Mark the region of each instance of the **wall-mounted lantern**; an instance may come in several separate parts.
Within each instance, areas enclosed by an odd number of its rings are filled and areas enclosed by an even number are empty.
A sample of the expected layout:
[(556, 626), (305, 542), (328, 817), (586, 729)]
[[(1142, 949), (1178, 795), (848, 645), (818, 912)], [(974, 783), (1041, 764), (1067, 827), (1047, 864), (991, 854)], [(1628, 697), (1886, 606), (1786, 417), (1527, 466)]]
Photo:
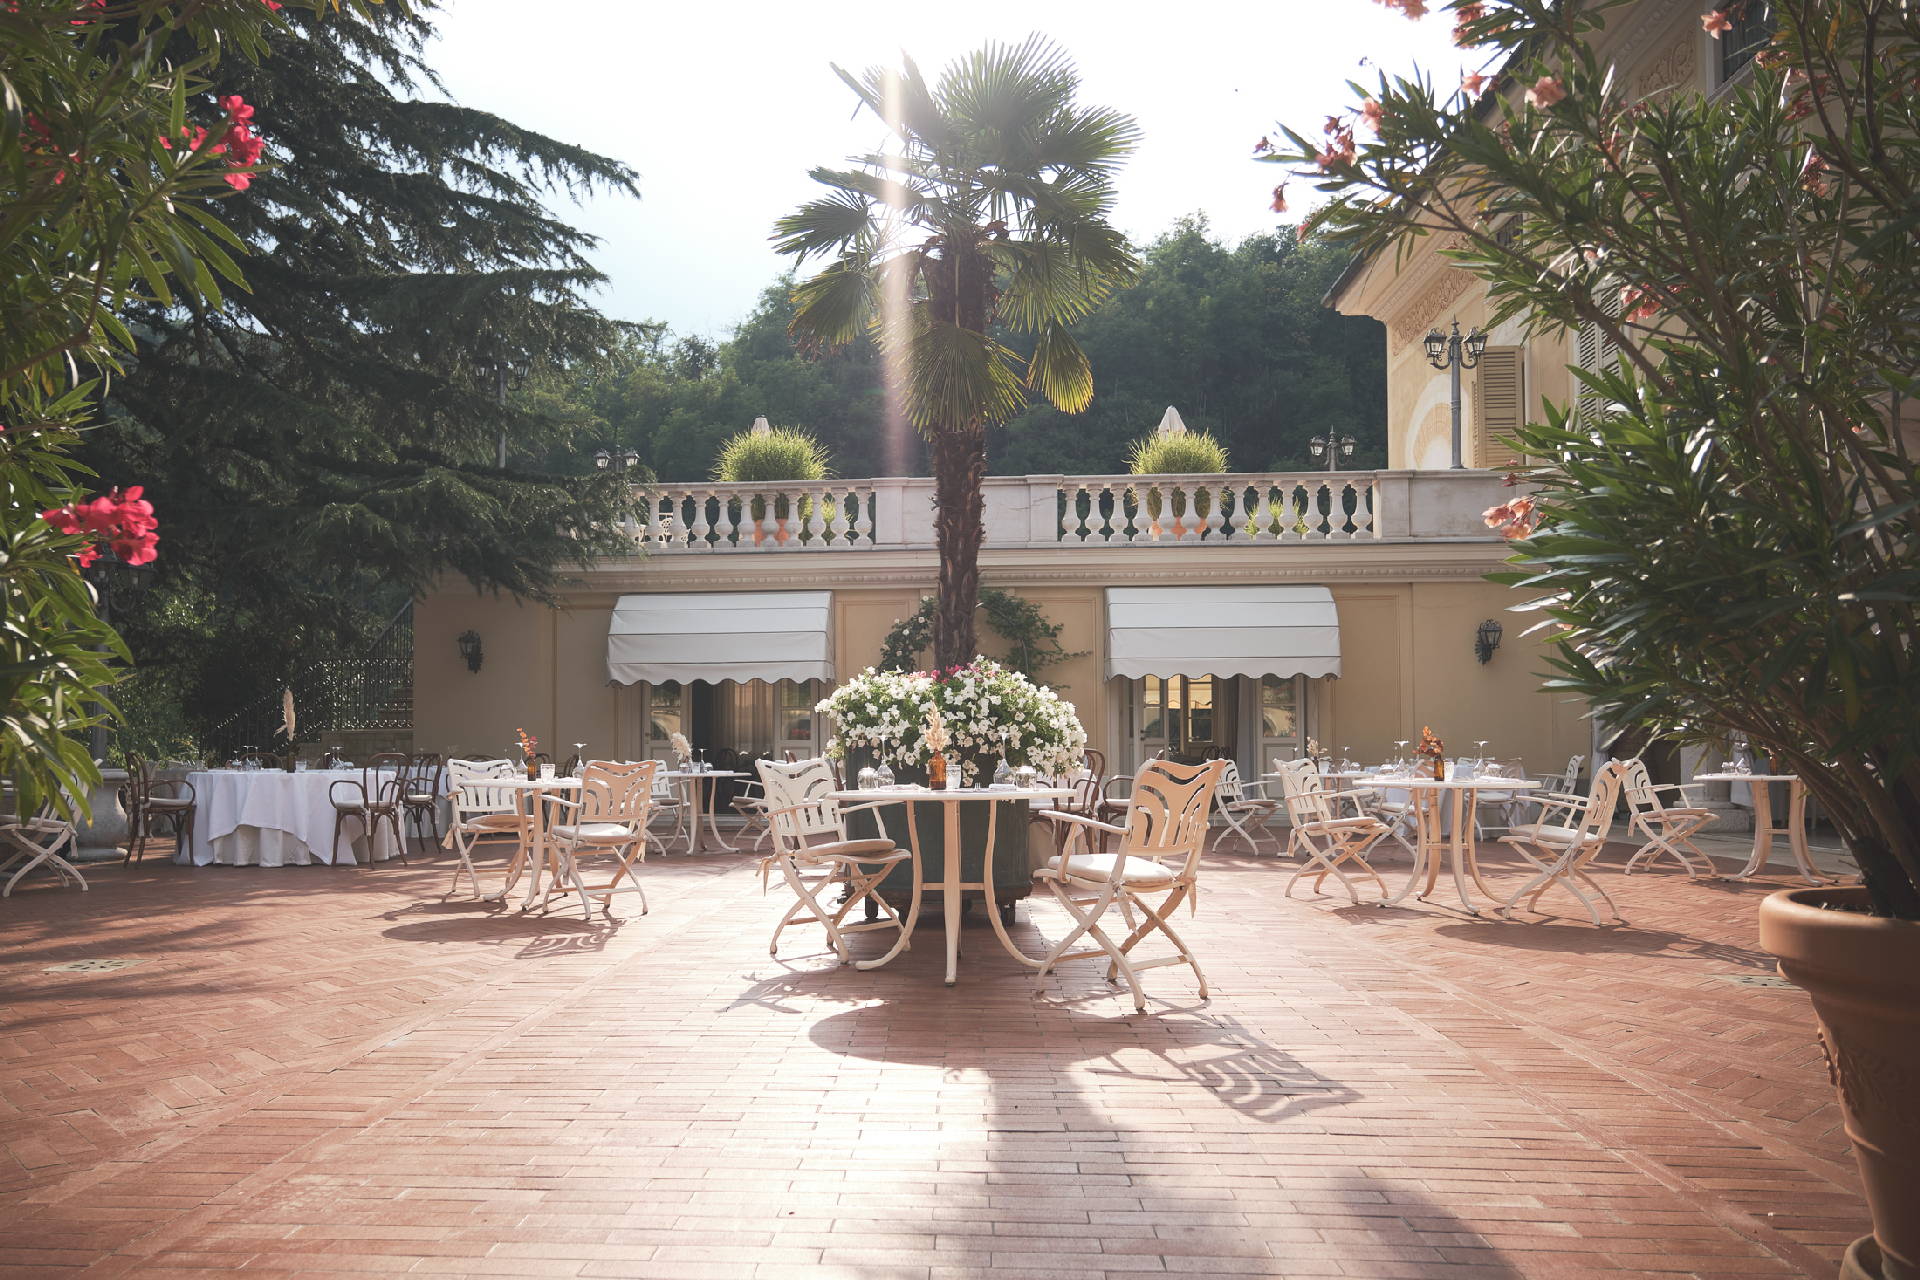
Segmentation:
[(1497, 620), (1487, 619), (1477, 627), (1474, 649), (1480, 663), (1487, 664), (1501, 643), (1503, 631), (1502, 625)]
[(469, 629), (457, 636), (457, 643), (460, 655), (465, 661), (470, 672), (477, 673), (481, 670), (483, 659), (482, 638), (477, 631)]

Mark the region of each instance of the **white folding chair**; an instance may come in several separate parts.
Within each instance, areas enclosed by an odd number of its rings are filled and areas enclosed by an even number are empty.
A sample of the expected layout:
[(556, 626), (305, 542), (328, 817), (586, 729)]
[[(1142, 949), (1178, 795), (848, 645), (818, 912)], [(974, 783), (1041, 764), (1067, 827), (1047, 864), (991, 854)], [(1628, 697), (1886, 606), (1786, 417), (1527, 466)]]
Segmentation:
[(1215, 802), (1222, 818), (1231, 832), (1241, 838), (1252, 853), (1259, 854), (1260, 848), (1255, 832), (1264, 833), (1274, 841), (1276, 855), (1280, 850), (1280, 839), (1267, 826), (1282, 810), (1284, 801), (1266, 796), (1264, 782), (1243, 783), (1236, 761), (1224, 760), (1225, 767), (1215, 791)]
[(499, 785), (520, 773), (509, 759), (447, 761), (445, 765), (450, 794), (451, 822), (441, 844), (454, 851), (458, 859), (453, 881), (445, 897), (457, 894), (463, 874), (472, 880), (474, 896), (482, 897), (479, 879), (470, 856), (481, 841), (510, 840), (523, 847), (530, 837), (530, 819), (520, 808), (524, 792), (515, 787)]
[[(1135, 773), (1124, 824), (1112, 824), (1081, 814), (1060, 810), (1045, 811), (1046, 819), (1072, 827), (1065, 849), (1034, 874), (1073, 918), (1074, 926), (1040, 964), (1036, 976), (1045, 976), (1058, 962), (1105, 955), (1109, 962), (1107, 981), (1124, 974), (1133, 994), (1136, 1012), (1146, 1010), (1139, 971), (1183, 963), (1193, 970), (1202, 1000), (1208, 997), (1205, 976), (1193, 954), (1167, 919), (1182, 901), (1197, 903), (1198, 872), (1219, 779), (1232, 762), (1217, 760), (1194, 766), (1154, 759)], [(1174, 956), (1136, 962), (1130, 953), (1155, 931), (1165, 936), (1177, 950)], [(1083, 851), (1088, 831), (1120, 836), (1120, 851), (1112, 854)], [(1101, 926), (1102, 916), (1116, 905), (1130, 929), (1123, 941), (1115, 942)], [(1076, 952), (1068, 950), (1083, 937), (1091, 937), (1099, 946)]]
[[(592, 899), (598, 898), (603, 913), (611, 920), (611, 898), (619, 893), (638, 893), (644, 915), (648, 909), (643, 886), (633, 867), (645, 859), (654, 783), (662, 762), (652, 759), (629, 763), (593, 761), (583, 765), (578, 799), (550, 793), (541, 796), (548, 808), (545, 843), (558, 865), (545, 890), (540, 907), (547, 910), (555, 898), (577, 895), (586, 920), (593, 919)], [(590, 885), (583, 877), (582, 860), (589, 857), (610, 858), (614, 863), (608, 880)]]
[[(1643, 759), (1635, 758), (1624, 762), (1623, 786), (1629, 810), (1629, 833), (1645, 837), (1646, 842), (1628, 858), (1623, 872), (1629, 874), (1664, 854), (1671, 854), (1693, 877), (1713, 875), (1712, 859), (1692, 842), (1691, 837), (1719, 817), (1711, 810), (1691, 802), (1688, 792), (1704, 784), (1653, 784)], [(1663, 802), (1661, 792), (1677, 792), (1683, 803), (1671, 807)]]
[(1515, 906), (1524, 898), (1529, 910), (1536, 910), (1539, 897), (1557, 884), (1583, 903), (1596, 927), (1604, 923), (1594, 902), (1580, 887), (1584, 885), (1605, 902), (1617, 922), (1624, 923), (1613, 901), (1585, 869), (1602, 850), (1610, 833), (1625, 767), (1612, 761), (1595, 772), (1589, 795), (1555, 794), (1522, 796), (1520, 801), (1540, 804), (1540, 817), (1533, 822), (1517, 824), (1500, 840), (1516, 849), (1537, 872), (1499, 908), (1501, 916), (1510, 919)]
[[(1288, 848), (1305, 859), (1285, 885), (1284, 896), (1290, 896), (1299, 877), (1318, 867), (1312, 888), (1320, 893), (1326, 876), (1332, 874), (1357, 906), (1361, 898), (1343, 868), (1346, 863), (1376, 880), (1383, 898), (1387, 896), (1387, 885), (1367, 860), (1371, 849), (1391, 832), (1387, 823), (1367, 812), (1365, 805), (1378, 800), (1369, 789), (1327, 791), (1316, 763), (1309, 758), (1289, 762), (1275, 761), (1292, 832)], [(1352, 815), (1342, 815), (1341, 802), (1352, 805)]]
[[(798, 899), (780, 919), (769, 942), (769, 955), (777, 954), (778, 938), (788, 925), (809, 917), (824, 927), (841, 964), (850, 963), (846, 934), (884, 928), (904, 929), (904, 921), (876, 890), (893, 867), (913, 856), (886, 838), (850, 839), (845, 826), (845, 814), (879, 807), (877, 803), (844, 807), (829, 794), (841, 788), (828, 761), (822, 757), (787, 763), (763, 759), (756, 762), (764, 790), (775, 851), (761, 862), (763, 881), (776, 868)], [(843, 923), (850, 910), (868, 900), (878, 905), (880, 919), (851, 924)], [(838, 887), (845, 891), (837, 906), (822, 901), (822, 895)]]
[(13, 874), (0, 892), (0, 898), (8, 897), (19, 880), (36, 867), (45, 863), (57, 874), (62, 884), (77, 883), (84, 892), (88, 885), (76, 866), (58, 852), (64, 847), (75, 848), (76, 830), (71, 822), (55, 816), (51, 806), (43, 806), (36, 817), (26, 819), (10, 818), (0, 822), (0, 852), (6, 852), (5, 858), (0, 860), (0, 873), (24, 859), (24, 863)]
[(1583, 753), (1571, 756), (1562, 775), (1546, 775), (1538, 780), (1548, 793), (1564, 795), (1575, 794), (1579, 784), (1579, 780), (1587, 758)]

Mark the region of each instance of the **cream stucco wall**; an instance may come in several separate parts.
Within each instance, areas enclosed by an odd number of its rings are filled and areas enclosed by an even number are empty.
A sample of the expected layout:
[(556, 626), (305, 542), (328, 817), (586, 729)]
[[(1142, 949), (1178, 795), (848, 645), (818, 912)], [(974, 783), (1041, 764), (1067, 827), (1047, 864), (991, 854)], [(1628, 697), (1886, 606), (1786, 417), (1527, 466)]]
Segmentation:
[[(1537, 673), (1545, 668), (1507, 589), (1481, 580), (1501, 554), (1498, 545), (1452, 543), (1429, 546), (1259, 549), (1243, 557), (1218, 551), (1055, 555), (1002, 552), (985, 557), (984, 584), (1018, 591), (1062, 627), (1061, 644), (1076, 656), (1045, 674), (1079, 710), (1094, 745), (1120, 759), (1124, 684), (1106, 679), (1104, 587), (1110, 583), (1327, 582), (1340, 615), (1344, 677), (1311, 683), (1308, 731), (1330, 746), (1352, 746), (1364, 759), (1383, 759), (1395, 741), (1430, 725), (1458, 750), (1486, 737), (1499, 755), (1523, 757), (1534, 768), (1557, 768), (1587, 742), (1582, 709), (1539, 691)], [(431, 594), (416, 606), (416, 744), (423, 749), (497, 752), (523, 725), (562, 757), (576, 740), (611, 754), (637, 755), (632, 716), (621, 711), (632, 692), (609, 683), (605, 666), (606, 630), (616, 596), (634, 590), (833, 589), (835, 664), (842, 679), (875, 662), (885, 633), (933, 587), (932, 557), (829, 553), (816, 556), (661, 557), (598, 570), (558, 608), (504, 601), (456, 587)], [(1487, 617), (1502, 620), (1506, 638), (1491, 663), (1481, 666), (1472, 651), (1474, 632)], [(480, 674), (467, 672), (454, 638), (469, 627), (482, 634), (486, 657)], [(987, 631), (982, 647), (997, 654), (1004, 644)], [(1369, 557), (1380, 562), (1376, 574), (1363, 571)]]

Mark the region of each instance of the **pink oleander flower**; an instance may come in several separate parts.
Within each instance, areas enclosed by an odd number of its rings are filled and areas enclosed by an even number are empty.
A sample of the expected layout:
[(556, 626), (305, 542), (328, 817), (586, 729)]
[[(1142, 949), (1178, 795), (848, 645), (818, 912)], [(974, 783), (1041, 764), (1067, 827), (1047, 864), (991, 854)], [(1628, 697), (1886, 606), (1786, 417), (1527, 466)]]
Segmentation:
[(1487, 509), (1483, 514), (1485, 524), (1510, 540), (1529, 537), (1539, 525), (1539, 519), (1535, 499), (1528, 496), (1523, 496)]
[(1722, 34), (1732, 29), (1732, 23), (1726, 10), (1714, 10), (1700, 16), (1701, 23), (1706, 33), (1716, 40), (1721, 38)]
[(1550, 76), (1541, 76), (1526, 92), (1526, 102), (1535, 108), (1544, 109), (1549, 108), (1566, 98), (1566, 89), (1558, 78)]

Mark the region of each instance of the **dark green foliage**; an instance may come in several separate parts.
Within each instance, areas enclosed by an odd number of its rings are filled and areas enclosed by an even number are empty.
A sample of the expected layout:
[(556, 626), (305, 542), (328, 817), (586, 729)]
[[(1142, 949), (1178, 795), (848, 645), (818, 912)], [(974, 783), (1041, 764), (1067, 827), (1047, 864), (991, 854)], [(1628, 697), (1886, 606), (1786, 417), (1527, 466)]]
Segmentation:
[[(1039, 606), (1012, 592), (986, 587), (979, 592), (979, 609), (985, 614), (988, 625), (1009, 644), (1004, 664), (1038, 682), (1043, 668), (1084, 655), (1067, 651), (1057, 642), (1063, 626), (1049, 621)], [(924, 597), (914, 614), (897, 622), (884, 639), (878, 667), (883, 670), (909, 672), (919, 669), (921, 656), (932, 647), (938, 603), (933, 597)]]
[[(146, 307), (133, 313), (138, 362), (114, 388), (113, 419), (85, 454), (110, 482), (144, 481), (167, 522), (158, 580), (124, 619), (136, 660), (166, 668), (203, 721), (218, 720), (244, 700), (276, 693), (289, 667), (362, 639), (410, 594), (447, 579), (538, 598), (612, 535), (602, 532), (625, 507), (625, 483), (583, 465), (585, 416), (549, 394), (499, 394), (513, 383), (495, 370), (531, 367), (539, 385), (596, 362), (618, 345), (619, 330), (581, 300), (600, 277), (584, 257), (593, 241), (547, 211), (545, 201), (593, 189), (633, 192), (633, 175), (615, 162), (484, 113), (413, 97), (433, 84), (420, 53), (431, 34), (430, 1), (315, 17), (295, 14), (260, 66), (224, 66), (211, 91), (240, 93), (253, 105), (273, 169), (221, 211), (256, 255), (246, 260), (250, 291), (228, 291), (226, 309)], [(508, 437), (510, 468), (496, 467), (495, 441)]]

